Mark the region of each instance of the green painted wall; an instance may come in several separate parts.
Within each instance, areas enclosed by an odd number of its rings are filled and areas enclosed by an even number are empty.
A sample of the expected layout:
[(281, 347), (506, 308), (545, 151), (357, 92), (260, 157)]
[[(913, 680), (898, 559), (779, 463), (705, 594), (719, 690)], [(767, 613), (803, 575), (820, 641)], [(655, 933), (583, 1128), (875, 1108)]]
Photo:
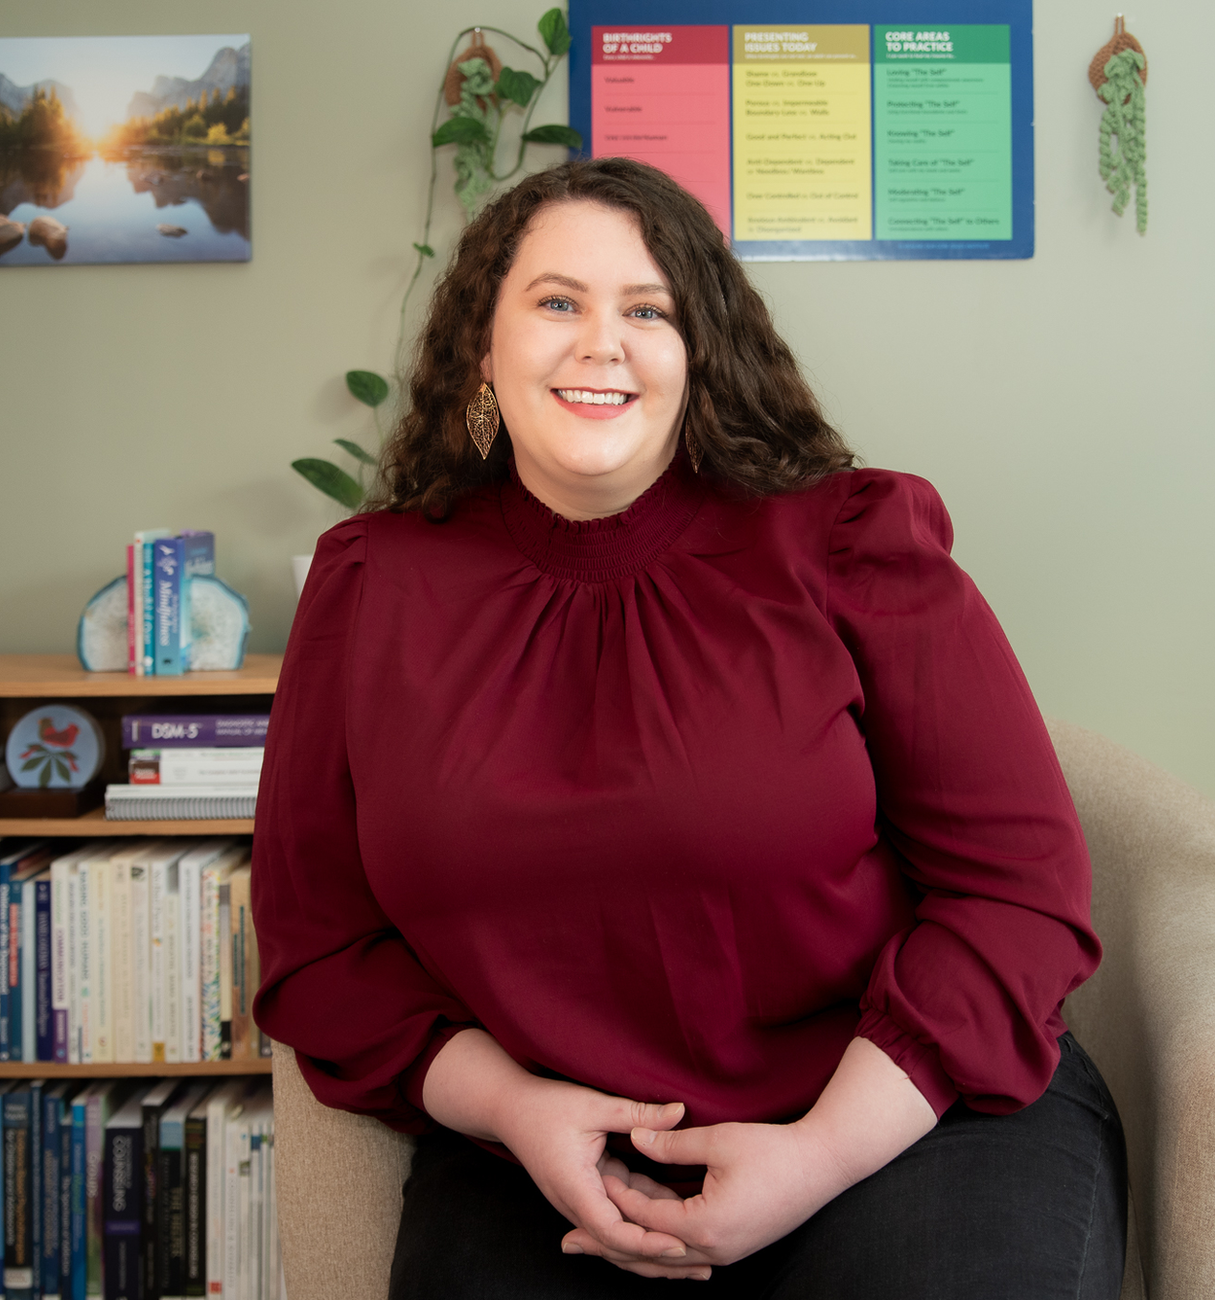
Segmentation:
[[(1148, 110), (1151, 229), (1145, 239), (1111, 213), (1095, 168), (1099, 106), (1084, 77), (1089, 59), (1110, 33), (1112, 11), (1099, 4), (1038, 0), (1036, 42), (1038, 256), (1025, 263), (782, 264), (755, 267), (754, 276), (836, 420), (871, 463), (917, 472), (935, 481), (955, 516), (958, 558), (971, 570), (1003, 621), (1045, 711), (1103, 731), (1215, 795), (1215, 503), (1213, 328), (1215, 173), (1194, 144), (1206, 101), (1200, 0), (1145, 3), (1126, 18), (1151, 58)], [(530, 30), (544, 2), (459, 0), (449, 5), (214, 0), (203, 8), (132, 0), (49, 0), (0, 10), (0, 36), (250, 31), (254, 64), (253, 261), (247, 265), (33, 268), (0, 272), (0, 652), (69, 650), (83, 601), (121, 568), (122, 545), (137, 526), (214, 527), (219, 537), (221, 574), (252, 600), (255, 650), (283, 647), (294, 606), (289, 559), (339, 516), (286, 467), (297, 455), (324, 455), (332, 437), (365, 437), (368, 426), (341, 383), (347, 367), (391, 365), (398, 303), (421, 219), (429, 162), (425, 135), (435, 81), (454, 31), (476, 21)], [(445, 167), (439, 238), (459, 228)], [(553, 85), (544, 119), (561, 120), (565, 86)]]

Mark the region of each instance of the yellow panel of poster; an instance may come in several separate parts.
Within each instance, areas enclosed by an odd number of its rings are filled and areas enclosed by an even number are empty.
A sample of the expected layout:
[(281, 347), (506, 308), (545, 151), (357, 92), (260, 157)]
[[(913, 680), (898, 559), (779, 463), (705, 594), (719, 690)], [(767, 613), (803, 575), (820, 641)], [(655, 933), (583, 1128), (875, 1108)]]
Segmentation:
[(868, 25), (737, 26), (733, 27), (734, 237), (736, 241), (808, 240), (868, 240), (872, 238), (872, 205), (870, 53)]

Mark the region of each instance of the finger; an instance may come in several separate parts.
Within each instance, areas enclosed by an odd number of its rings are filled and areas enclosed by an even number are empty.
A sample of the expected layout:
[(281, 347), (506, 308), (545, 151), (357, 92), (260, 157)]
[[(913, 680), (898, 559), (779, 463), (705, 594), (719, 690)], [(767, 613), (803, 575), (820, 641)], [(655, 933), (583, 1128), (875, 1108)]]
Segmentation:
[(626, 1255), (648, 1258), (660, 1256), (665, 1251), (673, 1249), (684, 1250), (684, 1242), (664, 1233), (649, 1232), (636, 1224), (624, 1222), (618, 1209), (608, 1198), (601, 1178), (595, 1177), (593, 1187), (580, 1187), (566, 1198), (567, 1205), (563, 1212), (578, 1227), (584, 1229), (602, 1245)]
[(661, 1105), (620, 1098), (604, 1097), (607, 1113), (604, 1120), (604, 1127), (609, 1131), (625, 1133), (638, 1126), (658, 1131), (670, 1130), (683, 1119), (686, 1110), (682, 1102), (675, 1102)]
[(562, 1240), (562, 1250), (565, 1254), (596, 1256), (619, 1267), (636, 1271), (645, 1276), (659, 1276), (673, 1278), (693, 1277), (710, 1266), (701, 1254), (690, 1254), (685, 1258), (672, 1258), (644, 1259), (607, 1248), (582, 1230), (574, 1230)]
[(640, 1152), (661, 1163), (691, 1165), (712, 1164), (712, 1138), (708, 1130), (703, 1128), (692, 1128), (675, 1132), (659, 1131), (652, 1126), (638, 1125), (630, 1132), (634, 1147)]
[(604, 1169), (604, 1185), (610, 1199), (614, 1199), (609, 1181), (642, 1193), (653, 1199), (683, 1200), (673, 1189), (650, 1178), (644, 1174), (629, 1170), (622, 1165), (623, 1173)]
[(633, 1224), (645, 1228), (653, 1235), (670, 1235), (685, 1244), (698, 1240), (700, 1235), (697, 1226), (701, 1220), (705, 1205), (703, 1196), (692, 1197), (686, 1200), (676, 1197), (672, 1199), (649, 1197), (642, 1192), (618, 1183), (611, 1196), (612, 1201), (622, 1215)]

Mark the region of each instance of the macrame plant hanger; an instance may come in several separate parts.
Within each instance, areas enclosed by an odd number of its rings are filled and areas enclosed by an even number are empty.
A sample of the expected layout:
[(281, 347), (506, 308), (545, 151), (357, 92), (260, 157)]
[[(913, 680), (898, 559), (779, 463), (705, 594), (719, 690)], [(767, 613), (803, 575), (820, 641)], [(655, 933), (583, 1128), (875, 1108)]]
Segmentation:
[(1147, 78), (1147, 60), (1140, 42), (1126, 30), (1123, 15), (1117, 14), (1114, 35), (1093, 58), (1087, 73), (1093, 88), (1106, 106), (1100, 125), (1099, 170), (1109, 192), (1114, 196), (1113, 211), (1121, 217), (1130, 199), (1130, 191), (1134, 187), (1137, 231), (1141, 234), (1146, 232), (1148, 214), (1145, 127), (1145, 90)]

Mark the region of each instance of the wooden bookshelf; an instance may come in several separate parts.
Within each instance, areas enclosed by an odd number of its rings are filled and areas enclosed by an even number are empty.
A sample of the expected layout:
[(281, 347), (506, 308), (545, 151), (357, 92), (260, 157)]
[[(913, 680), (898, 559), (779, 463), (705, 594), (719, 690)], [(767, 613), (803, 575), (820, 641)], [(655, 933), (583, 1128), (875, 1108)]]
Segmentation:
[(116, 697), (168, 697), (272, 694), (276, 688), (282, 661), (282, 655), (247, 654), (242, 669), (231, 671), (192, 672), (170, 677), (135, 677), (125, 673), (95, 673), (82, 670), (76, 656), (68, 654), (0, 655), (0, 697), (19, 698), (48, 698), (54, 696), (77, 698)]
[(0, 818), (0, 836), (96, 837), (167, 836), (192, 835), (201, 836), (253, 834), (254, 819), (130, 820), (106, 820), (103, 806), (75, 818)]
[[(127, 780), (121, 747), (119, 721), (122, 713), (190, 711), (216, 712), (255, 711), (260, 703), (251, 697), (265, 697), (265, 709), (276, 688), (282, 661), (282, 655), (247, 654), (243, 668), (234, 671), (192, 672), (173, 677), (134, 677), (125, 673), (95, 673), (83, 671), (74, 655), (62, 654), (0, 655), (0, 738), (34, 700), (51, 701), (58, 699), (88, 701), (88, 709), (97, 717), (107, 741), (107, 757), (101, 778), (115, 784)], [(107, 837), (252, 834), (253, 819), (173, 820), (144, 821), (106, 820), (103, 808), (97, 808), (77, 818), (0, 818), (0, 836)], [(190, 701), (181, 710), (172, 709), (171, 700)]]
[(156, 1063), (150, 1064), (118, 1063), (67, 1065), (44, 1062), (0, 1062), (0, 1078), (27, 1078), (48, 1079), (81, 1078), (174, 1077), (207, 1077), (241, 1075), (270, 1074), (272, 1067), (271, 1058), (259, 1058), (244, 1060), (229, 1060), (195, 1063)]

